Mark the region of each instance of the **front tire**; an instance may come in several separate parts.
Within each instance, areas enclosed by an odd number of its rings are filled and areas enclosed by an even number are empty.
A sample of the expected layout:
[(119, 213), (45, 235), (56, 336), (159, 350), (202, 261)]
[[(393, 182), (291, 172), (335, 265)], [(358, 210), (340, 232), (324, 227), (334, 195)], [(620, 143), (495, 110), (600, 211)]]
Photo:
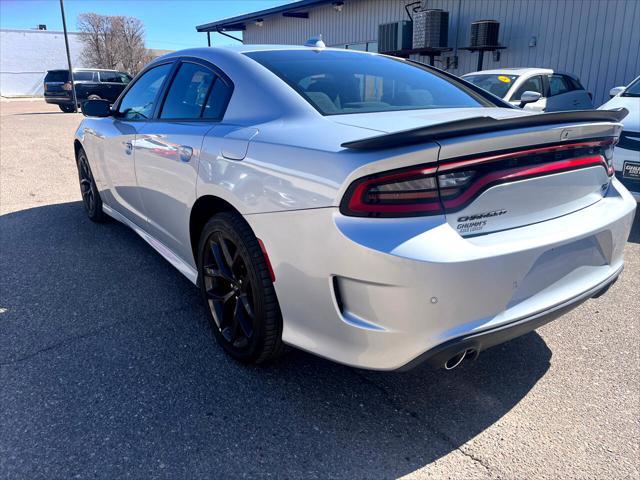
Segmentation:
[(224, 212), (212, 217), (202, 231), (198, 249), (198, 269), (201, 291), (208, 313), (214, 336), (221, 347), (236, 360), (246, 363), (262, 363), (280, 356), (285, 348), (281, 338), (282, 330), (282, 318), (267, 264), (259, 242), (244, 219), (236, 213)]
[(80, 148), (77, 154), (77, 164), (80, 186), (81, 193), (86, 213), (90, 220), (99, 223), (103, 223), (106, 217), (103, 211), (101, 198), (98, 191), (94, 178), (92, 174), (86, 154), (84, 150)]

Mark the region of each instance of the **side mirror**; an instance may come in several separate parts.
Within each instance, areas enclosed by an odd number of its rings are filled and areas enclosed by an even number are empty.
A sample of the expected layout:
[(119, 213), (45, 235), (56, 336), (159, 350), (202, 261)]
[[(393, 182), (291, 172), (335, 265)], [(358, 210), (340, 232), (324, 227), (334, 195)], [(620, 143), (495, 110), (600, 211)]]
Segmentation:
[(526, 91), (521, 95), (519, 107), (522, 108), (527, 104), (536, 102), (542, 97), (541, 93), (532, 91)]
[(109, 101), (100, 99), (101, 100), (88, 100), (82, 103), (81, 108), (83, 115), (90, 117), (108, 117), (112, 115), (111, 106)]
[(623, 92), (626, 88), (625, 86), (617, 86), (619, 87), (615, 87), (610, 90), (609, 94), (611, 98), (616, 96)]

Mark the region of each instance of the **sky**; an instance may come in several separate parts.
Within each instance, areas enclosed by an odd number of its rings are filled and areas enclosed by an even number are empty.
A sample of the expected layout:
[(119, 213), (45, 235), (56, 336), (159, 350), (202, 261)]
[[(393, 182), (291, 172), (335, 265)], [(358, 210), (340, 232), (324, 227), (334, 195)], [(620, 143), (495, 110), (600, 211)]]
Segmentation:
[[(137, 17), (144, 23), (146, 34), (146, 46), (150, 48), (174, 50), (207, 45), (206, 33), (197, 33), (194, 26), (287, 3), (293, 0), (64, 0), (68, 31), (76, 31), (76, 19), (79, 13), (91, 12), (107, 15), (121, 15)], [(29, 29), (45, 23), (48, 30), (62, 30), (62, 23), (59, 0), (0, 0), (0, 29)], [(217, 33), (211, 33), (212, 45), (226, 45), (235, 42)], [(235, 36), (241, 36), (241, 32), (231, 32)]]

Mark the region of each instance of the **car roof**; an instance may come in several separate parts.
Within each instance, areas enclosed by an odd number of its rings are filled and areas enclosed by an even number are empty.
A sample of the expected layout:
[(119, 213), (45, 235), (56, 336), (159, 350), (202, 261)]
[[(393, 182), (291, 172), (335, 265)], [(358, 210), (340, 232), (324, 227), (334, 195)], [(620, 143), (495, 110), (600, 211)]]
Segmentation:
[(515, 75), (520, 76), (524, 75), (541, 74), (564, 73), (562, 72), (556, 72), (552, 69), (540, 68), (505, 68), (501, 69), (483, 70), (481, 71), (471, 72), (463, 75), (490, 74), (494, 74)]
[[(119, 70), (111, 69), (90, 68), (86, 68), (82, 67), (80, 68), (73, 68), (73, 72), (80, 71), (96, 71), (115, 72), (120, 72)], [(64, 71), (67, 72), (70, 70), (66, 69), (49, 69), (51, 70), (47, 70), (47, 72), (60, 72)]]
[[(240, 55), (245, 53), (261, 51), (300, 51), (315, 50), (316, 48), (307, 46), (287, 45), (258, 44), (252, 45), (237, 44), (239, 45), (232, 45), (216, 47), (200, 47), (174, 51), (154, 59), (153, 63), (163, 59), (168, 59), (176, 57), (189, 56), (198, 57), (204, 59), (208, 59), (215, 58), (216, 55), (223, 55), (227, 57), (230, 55)], [(372, 55), (372, 52), (366, 52), (341, 48), (323, 47), (322, 50), (348, 52), (355, 54)]]

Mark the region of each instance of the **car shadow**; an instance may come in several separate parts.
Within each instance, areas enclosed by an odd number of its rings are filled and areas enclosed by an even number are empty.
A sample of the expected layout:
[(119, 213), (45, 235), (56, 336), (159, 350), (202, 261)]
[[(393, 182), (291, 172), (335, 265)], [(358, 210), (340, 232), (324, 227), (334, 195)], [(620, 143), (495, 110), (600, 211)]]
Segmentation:
[(68, 478), (74, 476), (143, 477), (192, 478), (273, 476), (279, 478), (395, 478), (419, 469), (452, 452), (509, 413), (547, 371), (552, 353), (535, 332), (485, 352), (478, 360), (450, 372), (422, 366), (405, 373), (363, 371), (343, 366), (296, 350), (271, 365), (259, 367), (243, 366), (229, 359), (214, 345), (197, 289), (129, 229), (113, 221), (100, 226), (86, 219), (80, 201), (25, 210), (0, 216), (0, 446), (0, 476), (4, 478)]

